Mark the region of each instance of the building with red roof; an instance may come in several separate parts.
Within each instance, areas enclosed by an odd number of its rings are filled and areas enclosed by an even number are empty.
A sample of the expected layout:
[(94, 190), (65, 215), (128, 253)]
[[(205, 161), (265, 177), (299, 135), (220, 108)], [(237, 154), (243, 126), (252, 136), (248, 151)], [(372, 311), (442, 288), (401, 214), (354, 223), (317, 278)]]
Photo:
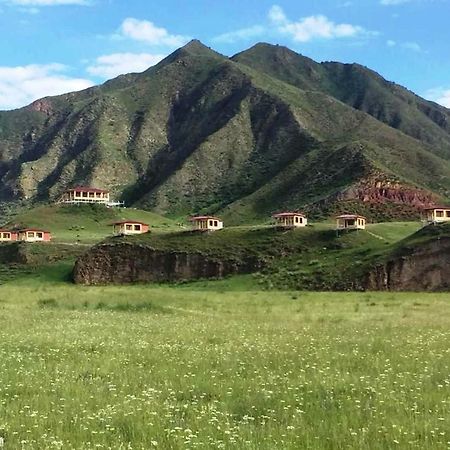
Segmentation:
[(450, 222), (450, 206), (436, 206), (438, 205), (427, 208), (425, 208), (426, 218), (429, 223), (437, 223)]
[(307, 217), (303, 213), (297, 212), (281, 212), (273, 215), (272, 214), (272, 218), (275, 219), (277, 226), (285, 228), (294, 228), (305, 227), (307, 224)]
[(18, 239), (22, 241), (29, 242), (47, 242), (51, 241), (52, 236), (50, 231), (43, 230), (35, 228), (30, 228), (26, 229), (18, 231)]
[(113, 223), (113, 231), (115, 235), (130, 235), (143, 234), (149, 232), (149, 225), (145, 223), (137, 221), (129, 220), (124, 220)]
[(364, 216), (356, 214), (344, 214), (336, 217), (336, 230), (352, 230), (365, 229), (366, 225), (366, 219)]
[(214, 231), (223, 229), (223, 222), (220, 218), (213, 216), (208, 216), (194, 216), (189, 219), (192, 224), (194, 230), (201, 231)]
[(108, 205), (110, 202), (110, 192), (107, 190), (94, 188), (90, 187), (80, 186), (68, 189), (63, 195), (59, 201), (63, 203), (76, 204), (88, 203), (103, 204)]
[(19, 237), (19, 233), (17, 231), (13, 231), (5, 229), (0, 229), (0, 242), (10, 242), (17, 241)]

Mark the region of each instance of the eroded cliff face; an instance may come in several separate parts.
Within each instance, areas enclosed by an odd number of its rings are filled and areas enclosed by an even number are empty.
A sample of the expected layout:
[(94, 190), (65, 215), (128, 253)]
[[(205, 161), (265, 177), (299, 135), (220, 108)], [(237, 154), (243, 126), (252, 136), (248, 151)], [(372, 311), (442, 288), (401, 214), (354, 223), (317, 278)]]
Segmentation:
[(358, 200), (368, 203), (378, 203), (391, 202), (401, 204), (405, 204), (420, 209), (436, 204), (440, 200), (437, 196), (429, 191), (417, 188), (395, 180), (386, 178), (382, 173), (374, 173), (369, 176), (361, 180), (356, 184), (348, 188), (339, 195), (338, 200), (342, 201), (349, 200)]
[(221, 278), (227, 275), (249, 273), (259, 270), (264, 263), (252, 257), (241, 260), (228, 260), (206, 255), (199, 252), (190, 252), (157, 250), (147, 246), (124, 243), (98, 245), (82, 256), (76, 262), (73, 273), (73, 279), (75, 283), (88, 285), (119, 284), (142, 282), (157, 282), (180, 281), (207, 278)]
[(399, 255), (391, 259), (384, 264), (379, 265), (369, 272), (364, 284), (367, 290), (419, 291), (443, 291), (450, 290), (450, 237), (441, 237), (409, 250), (408, 254)]

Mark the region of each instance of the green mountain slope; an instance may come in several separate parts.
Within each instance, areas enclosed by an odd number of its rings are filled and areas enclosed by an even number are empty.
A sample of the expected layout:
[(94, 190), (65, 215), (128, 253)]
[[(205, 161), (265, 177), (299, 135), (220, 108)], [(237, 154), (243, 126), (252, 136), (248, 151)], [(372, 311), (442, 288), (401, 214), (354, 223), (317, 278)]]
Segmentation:
[[(69, 185), (87, 184), (111, 189), (115, 197), (134, 205), (176, 217), (197, 212), (223, 213), (231, 224), (265, 219), (275, 210), (301, 207), (317, 218), (348, 209), (366, 213), (373, 219), (417, 216), (421, 207), (450, 198), (450, 135), (444, 123), (449, 111), (415, 97), (417, 106), (410, 115), (401, 96), (412, 95), (402, 88), (396, 93), (379, 77), (367, 82), (369, 71), (362, 71), (361, 80), (367, 80), (359, 106), (352, 94), (359, 79), (352, 70), (346, 75), (331, 64), (320, 64), (282, 48), (261, 44), (231, 59), (224, 57), (194, 40), (142, 74), (125, 75), (88, 90), (40, 100), (23, 109), (0, 113), (0, 202), (27, 199), (31, 202), (57, 198)], [(402, 119), (394, 123), (372, 105), (375, 101), (387, 111), (390, 107)]]
[(364, 111), (382, 122), (432, 146), (432, 151), (441, 156), (450, 158), (450, 110), (434, 103), (421, 98), (401, 86), (383, 79), (378, 73), (358, 64), (345, 64), (334, 62), (319, 63), (296, 53), (285, 47), (267, 44), (258, 44), (250, 49), (234, 56), (233, 60), (304, 90), (311, 90), (324, 92), (359, 110)]

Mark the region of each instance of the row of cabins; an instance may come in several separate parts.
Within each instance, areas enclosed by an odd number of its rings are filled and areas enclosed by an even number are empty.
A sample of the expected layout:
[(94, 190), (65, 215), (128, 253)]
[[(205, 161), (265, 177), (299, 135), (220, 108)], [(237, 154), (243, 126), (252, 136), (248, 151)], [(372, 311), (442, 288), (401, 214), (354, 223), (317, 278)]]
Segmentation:
[(49, 231), (38, 229), (32, 228), (28, 228), (30, 229), (18, 230), (19, 231), (4, 229), (0, 229), (0, 242), (11, 242), (15, 241), (36, 242), (49, 242), (51, 239), (51, 234)]
[[(297, 212), (283, 212), (275, 214), (271, 217), (275, 220), (276, 226), (284, 228), (295, 228), (306, 227), (308, 223), (308, 219), (304, 214)], [(212, 216), (198, 216), (190, 219), (193, 225), (193, 230), (206, 231), (213, 231), (223, 229), (223, 223), (220, 218)], [(362, 216), (349, 214), (336, 217), (336, 229), (340, 230), (365, 229), (366, 223), (366, 218)]]
[[(281, 212), (272, 216), (275, 221), (276, 226), (284, 228), (295, 228), (306, 227), (308, 223), (307, 217), (303, 214), (299, 212)], [(344, 214), (336, 217), (336, 230), (362, 230), (366, 228), (367, 219), (364, 216), (356, 214)], [(223, 229), (223, 223), (220, 218), (212, 216), (198, 216), (190, 219), (195, 230), (206, 230), (213, 231)], [(425, 209), (427, 223), (437, 223), (450, 222), (450, 206), (436, 206)]]
[[(47, 242), (51, 240), (51, 232), (43, 230), (30, 228), (28, 229), (16, 231), (4, 229), (0, 229), (0, 242), (22, 241), (29, 242)], [(283, 228), (297, 228), (306, 227), (308, 223), (308, 219), (304, 214), (297, 212), (283, 212), (272, 215), (276, 223), (276, 226)], [(147, 233), (150, 225), (143, 222), (130, 220), (124, 220), (112, 223), (114, 235), (135, 235)], [(336, 217), (336, 230), (361, 230), (365, 229), (367, 220), (364, 216), (355, 214), (345, 214)], [(223, 229), (223, 222), (220, 218), (213, 216), (197, 216), (190, 219), (193, 230), (202, 231), (215, 231)], [(435, 207), (426, 209), (427, 215), (427, 221), (431, 223), (450, 222), (450, 207)]]

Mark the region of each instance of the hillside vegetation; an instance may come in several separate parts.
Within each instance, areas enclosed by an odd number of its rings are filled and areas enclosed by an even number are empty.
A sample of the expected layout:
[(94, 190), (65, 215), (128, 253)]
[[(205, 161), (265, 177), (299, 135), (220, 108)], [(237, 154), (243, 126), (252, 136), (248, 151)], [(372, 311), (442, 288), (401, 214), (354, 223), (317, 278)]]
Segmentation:
[(200, 212), (222, 213), (230, 225), (265, 220), (275, 210), (301, 208), (317, 219), (350, 209), (378, 220), (417, 219), (421, 207), (450, 199), (450, 151), (449, 110), (422, 99), (361, 66), (332, 63), (319, 64), (282, 47), (261, 44), (230, 59), (219, 54), (195, 40), (143, 73), (125, 75), (88, 90), (40, 100), (23, 109), (0, 113), (0, 201), (38, 201), (57, 198), (67, 187), (77, 184), (92, 185), (111, 189), (115, 197), (136, 206), (174, 217)]

